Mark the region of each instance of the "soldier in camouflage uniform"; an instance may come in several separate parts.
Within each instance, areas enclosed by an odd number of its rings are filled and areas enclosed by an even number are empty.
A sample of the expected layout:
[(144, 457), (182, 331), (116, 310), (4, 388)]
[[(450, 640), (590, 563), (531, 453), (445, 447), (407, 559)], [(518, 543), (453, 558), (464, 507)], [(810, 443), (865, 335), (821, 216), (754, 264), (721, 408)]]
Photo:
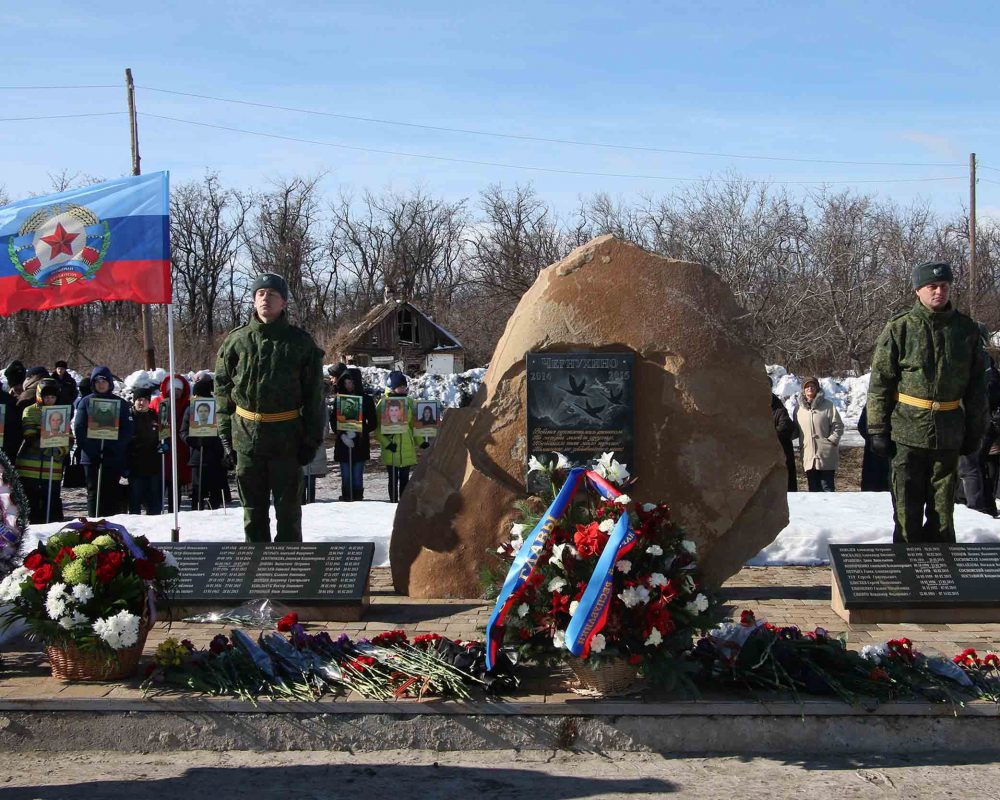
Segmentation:
[(878, 339), (873, 359), (867, 405), (868, 430), (873, 451), (892, 459), (892, 484), (896, 542), (955, 542), (953, 515), (959, 455), (977, 451), (987, 426), (986, 359), (979, 326), (969, 317), (957, 311), (949, 301), (953, 273), (947, 263), (925, 263), (913, 268), (912, 282), (918, 300), (910, 310), (892, 317)]
[(288, 322), (286, 311), (288, 288), (284, 279), (273, 274), (262, 274), (253, 284), (254, 310), (249, 323), (232, 330), (221, 345), (216, 363), (215, 388), (219, 429), (227, 468), (235, 467), (239, 494), (244, 510), (244, 531), (249, 542), (270, 542), (269, 505), (273, 494), (277, 523), (276, 542), (301, 541), (302, 466), (311, 461), (323, 439), (325, 416), (323, 401), (322, 353), (308, 333)]

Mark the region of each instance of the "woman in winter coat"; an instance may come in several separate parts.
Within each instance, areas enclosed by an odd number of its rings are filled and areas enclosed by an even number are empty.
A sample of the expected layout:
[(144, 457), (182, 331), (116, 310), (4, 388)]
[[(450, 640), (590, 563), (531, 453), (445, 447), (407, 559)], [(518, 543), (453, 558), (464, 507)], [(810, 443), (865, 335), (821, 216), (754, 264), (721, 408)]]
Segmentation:
[(66, 448), (41, 446), (41, 420), (43, 407), (55, 405), (59, 394), (59, 385), (51, 379), (44, 379), (35, 384), (36, 402), (24, 409), (22, 416), (22, 428), (23, 436), (16, 462), (16, 468), (22, 480), (30, 508), (29, 523), (34, 524), (62, 521), (61, 487), (63, 464)]
[(802, 449), (803, 464), (809, 492), (835, 492), (834, 476), (839, 463), (839, 443), (844, 431), (843, 422), (834, 404), (825, 397), (817, 378), (811, 377), (804, 381), (795, 417)]
[(336, 405), (331, 411), (330, 420), (331, 428), (336, 435), (334, 450), (335, 461), (339, 464), (342, 484), (341, 501), (359, 501), (364, 499), (364, 466), (371, 456), (370, 449), (370, 436), (377, 427), (376, 407), (373, 398), (364, 391), (362, 372), (357, 368), (349, 368), (339, 375), (336, 385), (336, 394), (362, 396), (362, 432), (338, 430), (336, 416)]

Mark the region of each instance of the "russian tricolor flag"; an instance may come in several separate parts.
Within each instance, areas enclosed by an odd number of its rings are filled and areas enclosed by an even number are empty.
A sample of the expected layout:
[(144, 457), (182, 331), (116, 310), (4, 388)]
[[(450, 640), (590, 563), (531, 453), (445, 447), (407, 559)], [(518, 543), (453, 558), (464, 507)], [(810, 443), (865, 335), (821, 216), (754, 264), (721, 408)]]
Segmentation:
[(123, 300), (150, 304), (171, 302), (168, 173), (160, 172), (114, 180), (49, 196), (28, 199), (0, 208), (0, 316), (27, 309), (42, 310), (97, 301)]

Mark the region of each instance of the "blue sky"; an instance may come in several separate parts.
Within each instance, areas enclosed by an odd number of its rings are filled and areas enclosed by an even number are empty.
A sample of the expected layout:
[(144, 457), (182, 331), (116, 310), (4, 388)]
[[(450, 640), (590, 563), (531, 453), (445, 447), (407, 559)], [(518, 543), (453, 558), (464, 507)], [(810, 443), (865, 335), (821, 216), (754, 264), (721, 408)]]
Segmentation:
[[(953, 163), (959, 166), (865, 166), (735, 159), (526, 142), (275, 111), (138, 90), (139, 112), (352, 146), (566, 170), (660, 177), (620, 178), (558, 174), (361, 152), (269, 139), (146, 117), (139, 119), (144, 170), (169, 169), (177, 183), (216, 169), (227, 185), (260, 187), (279, 175), (325, 173), (324, 191), (420, 187), (448, 198), (472, 197), (490, 183), (532, 182), (542, 196), (568, 215), (580, 196), (603, 190), (622, 197), (670, 192), (685, 185), (674, 178), (702, 178), (730, 171), (772, 181), (851, 181), (855, 187), (903, 202), (924, 199), (941, 213), (958, 213), (967, 199), (967, 153), (975, 150), (982, 164), (1000, 168), (1000, 126), (995, 61), (999, 27), (994, 4), (903, 2), (416, 3), (170, 2), (138, 12), (134, 4), (35, 1), (1, 8), (5, 86), (111, 84), (114, 89), (0, 90), (4, 118), (124, 110), (123, 70), (132, 67), (137, 85), (430, 125), (648, 147), (832, 160)], [(69, 120), (8, 121), (0, 125), (0, 181), (12, 198), (47, 188), (47, 173), (63, 170), (112, 177), (129, 171), (127, 120), (123, 115)], [(1000, 215), (1000, 171), (981, 170), (980, 209)], [(950, 181), (867, 184), (862, 180), (964, 176)]]

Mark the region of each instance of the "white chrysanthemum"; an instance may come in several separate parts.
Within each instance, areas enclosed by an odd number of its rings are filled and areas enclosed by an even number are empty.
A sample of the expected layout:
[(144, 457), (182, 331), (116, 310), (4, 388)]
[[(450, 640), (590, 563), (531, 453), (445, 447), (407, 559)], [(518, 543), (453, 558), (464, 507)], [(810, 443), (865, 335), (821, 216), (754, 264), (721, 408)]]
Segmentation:
[(632, 562), (626, 559), (622, 559), (617, 561), (614, 568), (624, 574), (628, 574), (631, 570), (632, 566)]
[(643, 586), (636, 586), (638, 587), (628, 588), (620, 592), (618, 596), (627, 607), (631, 608), (638, 605), (647, 603), (649, 599), (649, 590)]
[(14, 570), (0, 582), (0, 603), (8, 602), (12, 602), (21, 596), (21, 584), (30, 576), (31, 571), (23, 567), (19, 567)]
[(562, 591), (566, 587), (567, 583), (566, 580), (560, 577), (555, 577), (548, 583), (548, 590), (553, 593)]
[(656, 509), (656, 504), (652, 503), (645, 503), (641, 505), (644, 512), (649, 513)]
[(569, 613), (571, 617), (575, 614), (580, 604), (578, 600), (572, 600), (569, 606)]
[(511, 539), (520, 538), (518, 539), (523, 539), (525, 529), (525, 525), (521, 523), (514, 523), (511, 527), (510, 535)]
[(599, 525), (599, 530), (603, 532), (608, 533), (613, 529), (616, 524), (614, 520), (610, 519), (603, 519)]
[(66, 612), (67, 597), (65, 593), (66, 585), (62, 583), (55, 583), (50, 588), (47, 594), (45, 605), (47, 613), (50, 619), (55, 620), (59, 620)]
[(654, 556), (658, 556), (663, 554), (663, 550), (659, 545), (653, 544), (648, 547), (646, 551), (648, 555)]
[(163, 550), (164, 558), (164, 565), (169, 568), (178, 568), (178, 563), (174, 555), (168, 550)]
[(559, 649), (563, 648), (565, 645), (565, 631), (557, 630), (553, 637), (553, 643), (556, 648)]
[(883, 645), (869, 645), (864, 646), (860, 652), (861, 657), (872, 662), (877, 665), (881, 664), (882, 659), (885, 654)]
[(625, 494), (621, 494), (616, 498), (614, 499), (614, 503), (622, 505), (626, 505), (630, 503), (631, 499), (629, 495)]
[(661, 644), (663, 640), (663, 638), (659, 630), (654, 627), (644, 643), (646, 646), (657, 646)]
[(118, 650), (133, 646), (137, 642), (140, 622), (140, 618), (126, 611), (122, 611), (111, 617), (96, 620), (92, 626), (95, 633), (113, 649)]
[(666, 586), (669, 580), (661, 573), (652, 573), (650, 577), (650, 586), (657, 587)]
[(94, 593), (91, 587), (85, 584), (78, 584), (73, 587), (72, 594), (73, 600), (79, 603), (85, 603), (90, 601), (94, 597)]
[(604, 651), (606, 644), (606, 640), (603, 634), (598, 633), (591, 639), (590, 648), (591, 652), (598, 653)]
[(707, 610), (709, 606), (709, 599), (703, 594), (699, 593), (694, 600), (685, 606), (686, 611), (693, 614), (700, 614)]
[(681, 543), (683, 549), (689, 553), (693, 555), (697, 552), (697, 546), (694, 541), (688, 540), (683, 540)]
[(523, 618), (527, 616), (530, 610), (529, 604), (525, 603), (521, 603), (517, 608), (516, 612), (519, 618)]
[(89, 625), (89, 620), (84, 614), (77, 612), (72, 612), (72, 613), (59, 619), (59, 625), (64, 629), (69, 630), (78, 627)]

